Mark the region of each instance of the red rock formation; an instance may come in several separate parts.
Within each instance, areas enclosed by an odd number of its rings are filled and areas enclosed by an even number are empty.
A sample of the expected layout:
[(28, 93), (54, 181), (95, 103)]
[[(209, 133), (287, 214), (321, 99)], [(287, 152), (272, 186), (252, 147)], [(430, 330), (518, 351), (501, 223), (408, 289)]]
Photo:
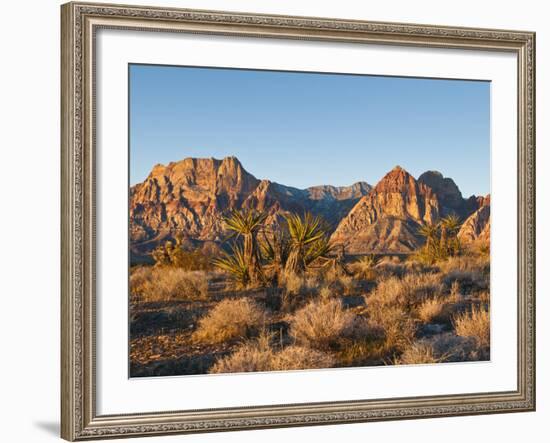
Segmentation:
[(398, 166), (388, 173), (367, 196), (363, 197), (340, 223), (332, 236), (334, 242), (346, 245), (346, 251), (355, 254), (377, 252), (408, 252), (421, 245), (421, 239), (417, 232), (420, 225), (427, 223), (431, 224), (436, 222), (440, 215), (440, 209), (437, 197), (429, 186), (419, 182), (405, 170)]
[(458, 234), (459, 239), (466, 244), (474, 242), (489, 243), (490, 239), (490, 201), (489, 197), (485, 197), (482, 202), (482, 206), (476, 211), (468, 217), (462, 225)]
[(132, 250), (137, 253), (147, 252), (166, 239), (174, 237), (178, 233), (194, 241), (214, 241), (222, 239), (224, 235), (222, 216), (231, 210), (246, 207), (266, 211), (269, 215), (268, 222), (275, 223), (279, 214), (290, 211), (301, 213), (309, 211), (324, 218), (335, 226), (342, 216), (364, 195), (371, 189), (367, 183), (360, 183), (347, 187), (316, 187), (303, 190), (285, 186), (265, 180), (260, 181), (246, 171), (235, 157), (228, 157), (221, 160), (188, 158), (179, 162), (155, 166), (145, 181), (132, 187), (130, 191), (130, 235)]

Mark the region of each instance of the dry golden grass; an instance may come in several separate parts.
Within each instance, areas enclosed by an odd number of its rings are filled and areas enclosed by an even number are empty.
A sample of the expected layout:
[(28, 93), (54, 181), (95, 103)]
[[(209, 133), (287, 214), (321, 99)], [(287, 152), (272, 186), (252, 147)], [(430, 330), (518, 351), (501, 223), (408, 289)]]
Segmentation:
[(481, 307), (472, 307), (469, 312), (465, 312), (454, 317), (453, 322), (456, 333), (458, 336), (474, 338), (479, 348), (490, 346), (490, 316), (489, 311)]
[(186, 271), (180, 268), (175, 268), (165, 267), (161, 268), (145, 267), (141, 267), (132, 271), (130, 278), (130, 290), (132, 297), (135, 301), (151, 302), (156, 301), (181, 300), (190, 300), (206, 298), (208, 294), (208, 280), (205, 271)]
[(333, 296), (333, 292), (329, 287), (325, 286), (319, 290), (319, 296), (323, 299), (327, 299)]
[(286, 347), (279, 351), (275, 351), (270, 345), (271, 339), (271, 335), (263, 332), (258, 339), (246, 343), (242, 345), (232, 354), (217, 361), (210, 371), (212, 373), (243, 372), (266, 371), (289, 370), (324, 368), (331, 367), (334, 363), (333, 357), (329, 354), (306, 347), (293, 345)]
[(270, 363), (273, 357), (273, 352), (270, 346), (271, 336), (268, 334), (261, 334), (258, 339), (247, 342), (237, 348), (235, 352), (228, 356), (218, 360), (210, 370), (209, 373), (245, 372), (266, 371), (270, 370)]
[(438, 298), (433, 297), (422, 302), (417, 309), (417, 314), (420, 320), (424, 323), (430, 323), (436, 319), (442, 316), (445, 310), (446, 306), (445, 302)]
[(383, 336), (377, 336), (373, 331), (369, 331), (369, 335), (363, 339), (353, 339), (342, 341), (340, 348), (337, 354), (337, 361), (344, 366), (358, 366), (377, 365), (384, 364), (387, 356), (388, 350), (386, 346), (386, 342)]
[(442, 359), (436, 356), (433, 348), (430, 344), (423, 342), (416, 342), (404, 350), (404, 352), (398, 358), (394, 360), (394, 364), (426, 364), (439, 363)]
[(366, 327), (359, 317), (348, 310), (344, 310), (339, 299), (331, 299), (315, 300), (296, 312), (289, 320), (290, 326), (290, 335), (295, 338), (298, 343), (309, 345), (313, 347), (327, 347), (334, 343), (341, 338), (355, 334), (360, 334), (366, 331)]
[(389, 351), (401, 351), (409, 346), (414, 341), (417, 330), (417, 323), (408, 312), (399, 306), (391, 305), (384, 306), (380, 305), (375, 308), (369, 308), (369, 324), (371, 328), (382, 330), (385, 341), (384, 346)]
[(350, 295), (354, 293), (356, 287), (356, 283), (353, 277), (351, 276), (345, 275), (341, 275), (338, 280), (343, 289), (343, 294), (348, 295)]
[(300, 295), (305, 295), (313, 292), (317, 290), (320, 285), (320, 281), (318, 277), (314, 275), (300, 276), (296, 274), (290, 273), (285, 273), (282, 277), (282, 284), (287, 294), (295, 296)]
[(490, 292), (488, 291), (484, 291), (477, 294), (479, 300), (483, 303), (488, 305), (490, 302)]
[(243, 338), (249, 336), (252, 331), (260, 328), (265, 323), (267, 316), (267, 312), (256, 303), (246, 298), (239, 299), (227, 299), (220, 302), (205, 316), (200, 319), (197, 329), (193, 335), (193, 341), (197, 343), (218, 343), (238, 338)]
[(273, 359), (272, 366), (273, 370), (290, 370), (307, 369), (328, 368), (334, 366), (334, 358), (329, 354), (313, 349), (306, 347), (293, 345), (285, 348), (281, 351), (275, 354)]
[(367, 305), (378, 306), (396, 305), (410, 307), (422, 302), (427, 299), (443, 293), (443, 286), (441, 285), (439, 275), (432, 273), (424, 274), (408, 274), (401, 278), (393, 276), (380, 281), (374, 291), (366, 299)]
[(377, 259), (373, 256), (367, 256), (361, 258), (350, 265), (350, 268), (354, 275), (358, 278), (366, 280), (376, 280), (377, 274), (375, 267), (377, 264)]

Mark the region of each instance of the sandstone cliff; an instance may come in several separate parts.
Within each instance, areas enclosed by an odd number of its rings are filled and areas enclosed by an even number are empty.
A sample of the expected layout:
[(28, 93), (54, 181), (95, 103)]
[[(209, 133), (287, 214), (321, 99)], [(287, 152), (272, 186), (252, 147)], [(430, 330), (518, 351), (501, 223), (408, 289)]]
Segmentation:
[(245, 170), (237, 158), (227, 157), (221, 160), (210, 158), (201, 159), (189, 158), (166, 165), (156, 165), (145, 181), (132, 187), (130, 191), (130, 234), (131, 246), (134, 253), (146, 253), (163, 241), (180, 234), (188, 241), (221, 241), (224, 237), (222, 216), (233, 209), (254, 208), (269, 213), (268, 222), (275, 224), (280, 214), (288, 211), (301, 213), (310, 212), (322, 216), (333, 228), (359, 199), (370, 191), (371, 187), (367, 183), (361, 182), (348, 187), (318, 186), (302, 190), (265, 180), (259, 180)]
[(387, 174), (383, 178), (367, 196), (363, 197), (340, 223), (332, 236), (333, 242), (344, 244), (348, 253), (357, 254), (376, 252), (387, 252), (404, 253), (415, 249), (420, 245), (422, 240), (418, 234), (418, 228), (425, 223), (432, 224), (436, 222), (440, 216), (441, 211), (438, 198), (430, 187), (423, 183), (418, 181), (406, 171), (398, 166)]

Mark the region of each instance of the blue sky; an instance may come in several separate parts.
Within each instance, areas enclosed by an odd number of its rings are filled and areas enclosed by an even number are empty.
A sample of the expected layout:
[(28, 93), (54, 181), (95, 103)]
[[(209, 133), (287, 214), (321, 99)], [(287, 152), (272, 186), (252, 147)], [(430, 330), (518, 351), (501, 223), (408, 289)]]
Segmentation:
[(374, 184), (396, 165), (400, 165), (416, 177), (426, 170), (437, 170), (454, 179), (464, 196), (490, 193), (490, 82), (389, 77), (181, 67), (145, 65), (130, 65), (130, 183), (142, 182), (155, 164), (163, 164), (189, 157), (222, 157), (232, 155), (239, 158), (245, 169), (257, 177), (300, 188), (322, 184), (349, 185), (359, 180)]

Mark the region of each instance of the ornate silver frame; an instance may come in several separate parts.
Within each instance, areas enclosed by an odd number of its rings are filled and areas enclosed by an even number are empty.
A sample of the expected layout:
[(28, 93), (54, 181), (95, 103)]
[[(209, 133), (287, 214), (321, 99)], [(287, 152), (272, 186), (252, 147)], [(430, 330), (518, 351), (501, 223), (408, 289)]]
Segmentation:
[[(256, 14), (81, 3), (67, 3), (61, 7), (62, 28), (61, 49), (62, 96), (61, 133), (62, 146), (61, 211), (62, 224), (61, 381), (61, 436), (70, 441), (102, 438), (266, 428), (510, 412), (535, 410), (535, 34), (531, 32), (462, 28), (425, 25), (385, 23), (319, 18), (260, 15)], [(400, 45), (506, 51), (516, 54), (518, 61), (518, 360), (518, 382), (516, 391), (376, 400), (351, 401), (219, 409), (98, 416), (95, 409), (94, 328), (95, 267), (94, 184), (94, 36), (97, 29), (106, 27), (120, 29), (213, 34)]]

